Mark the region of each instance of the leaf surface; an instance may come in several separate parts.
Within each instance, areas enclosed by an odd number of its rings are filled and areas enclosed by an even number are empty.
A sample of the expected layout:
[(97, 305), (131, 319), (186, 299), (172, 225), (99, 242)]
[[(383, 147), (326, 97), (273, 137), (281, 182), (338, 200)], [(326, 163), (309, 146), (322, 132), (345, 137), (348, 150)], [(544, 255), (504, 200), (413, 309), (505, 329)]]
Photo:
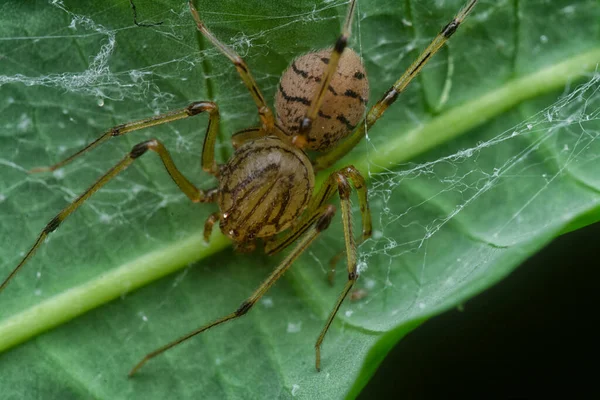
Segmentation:
[[(337, 165), (355, 164), (368, 179), (376, 235), (360, 247), (361, 275), (358, 286), (368, 293), (364, 299), (344, 303), (325, 341), (321, 374), (314, 371), (314, 342), (346, 279), (342, 263), (333, 289), (326, 283), (328, 260), (344, 246), (338, 219), (247, 316), (201, 335), (151, 361), (132, 381), (125, 374), (144, 354), (236, 308), (283, 258), (234, 253), (221, 235), (215, 232), (208, 246), (201, 239), (203, 223), (215, 206), (191, 204), (175, 187), (155, 155), (147, 155), (96, 194), (57, 230), (0, 297), (0, 350), (9, 350), (0, 355), (0, 388), (5, 398), (339, 398), (356, 396), (392, 345), (428, 318), (456, 306), (497, 282), (561, 232), (599, 220), (599, 123), (600, 1), (481, 2), (457, 33), (356, 149)], [(163, 141), (186, 176), (204, 190), (217, 184), (200, 169), (199, 157), (207, 120), (201, 116), (118, 138), (53, 174), (26, 174), (30, 168), (59, 161), (112, 126), (181, 107), (194, 100), (215, 100), (223, 116), (217, 153), (222, 162), (231, 154), (230, 133), (257, 123), (255, 107), (231, 64), (197, 33), (184, 1), (136, 1), (138, 22), (163, 22), (153, 27), (136, 27), (128, 1), (28, 3), (10, 0), (0, 5), (0, 182), (0, 278), (9, 273), (51, 218), (141, 140), (154, 137)], [(202, 18), (216, 35), (244, 56), (267, 99), (273, 99), (280, 74), (296, 55), (333, 45), (345, 14), (345, 3), (338, 1), (261, 1), (198, 2)], [(376, 101), (461, 6), (463, 0), (404, 2), (386, 0), (359, 1), (351, 46), (363, 56), (371, 83), (371, 102)]]

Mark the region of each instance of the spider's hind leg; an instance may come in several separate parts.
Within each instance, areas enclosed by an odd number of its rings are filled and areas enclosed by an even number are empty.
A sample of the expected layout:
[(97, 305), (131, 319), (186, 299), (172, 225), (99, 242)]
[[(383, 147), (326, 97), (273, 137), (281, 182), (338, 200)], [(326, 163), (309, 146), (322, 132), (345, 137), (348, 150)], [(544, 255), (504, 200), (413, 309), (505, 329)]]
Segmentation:
[(315, 344), (316, 354), (316, 368), (320, 371), (320, 349), (325, 336), (342, 303), (353, 287), (358, 277), (356, 252), (357, 242), (353, 235), (352, 229), (350, 197), (352, 185), (357, 192), (362, 222), (362, 235), (358, 241), (358, 245), (370, 237), (372, 232), (372, 221), (368, 203), (366, 182), (358, 170), (352, 166), (348, 166), (332, 173), (316, 195), (312, 198), (307, 209), (296, 225), (291, 228), (286, 234), (266, 242), (265, 247), (265, 253), (270, 254), (278, 252), (290, 245), (312, 226), (322, 213), (323, 207), (327, 207), (326, 204), (337, 192), (340, 197), (345, 246), (345, 250), (342, 254), (346, 255), (347, 262), (348, 280), (333, 309), (329, 315), (326, 323)]
[(88, 198), (116, 176), (128, 167), (138, 158), (144, 154), (149, 150), (156, 152), (160, 157), (168, 173), (181, 190), (185, 194), (194, 202), (210, 202), (214, 201), (213, 191), (206, 192), (195, 187), (176, 167), (170, 155), (162, 143), (155, 139), (151, 139), (140, 143), (134, 146), (130, 152), (119, 162), (100, 178), (81, 195), (66, 207), (51, 220), (42, 231), (34, 244), (20, 262), (0, 285), (0, 292), (5, 288), (10, 281), (33, 255), (49, 234), (56, 230), (65, 219), (84, 203)]
[(290, 268), (293, 263), (319, 235), (323, 230), (327, 229), (335, 213), (335, 207), (331, 205), (327, 205), (322, 207), (310, 230), (302, 238), (274, 271), (270, 275), (254, 292), (250, 297), (239, 306), (237, 310), (183, 336), (175, 340), (148, 354), (129, 372), (128, 376), (131, 377), (144, 365), (151, 359), (177, 345), (211, 328), (231, 320), (236, 319), (246, 314), (260, 299), (275, 282)]

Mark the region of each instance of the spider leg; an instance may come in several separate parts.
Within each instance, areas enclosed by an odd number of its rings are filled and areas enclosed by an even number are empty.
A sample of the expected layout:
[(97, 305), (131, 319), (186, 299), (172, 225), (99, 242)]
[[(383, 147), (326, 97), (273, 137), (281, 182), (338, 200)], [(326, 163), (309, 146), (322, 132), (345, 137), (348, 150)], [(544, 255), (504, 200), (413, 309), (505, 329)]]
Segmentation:
[(214, 226), (219, 220), (219, 212), (215, 212), (209, 216), (205, 222), (203, 235), (205, 242), (207, 242), (208, 244)]
[(266, 292), (289, 268), (301, 253), (317, 238), (320, 233), (328, 227), (335, 213), (335, 206), (329, 205), (323, 208), (318, 219), (312, 228), (286, 257), (282, 262), (260, 286), (256, 290), (247, 300), (243, 302), (237, 310), (206, 325), (185, 335), (178, 339), (148, 354), (129, 372), (128, 376), (131, 377), (148, 361), (158, 355), (190, 338), (207, 330), (213, 327), (242, 316), (247, 313)]
[(185, 194), (194, 202), (214, 202), (216, 190), (203, 191), (196, 188), (176, 167), (170, 155), (162, 143), (155, 139), (151, 139), (140, 143), (134, 146), (130, 152), (119, 162), (100, 178), (81, 195), (66, 207), (51, 220), (42, 231), (34, 244), (18, 265), (0, 285), (0, 292), (6, 287), (9, 282), (33, 255), (49, 234), (57, 229), (61, 223), (81, 205), (86, 200), (108, 182), (134, 162), (138, 158), (149, 150), (156, 152), (160, 157), (164, 165), (172, 179)]
[(326, 333), (342, 303), (358, 278), (356, 252), (357, 244), (352, 233), (351, 208), (350, 202), (351, 182), (357, 192), (362, 222), (362, 235), (358, 242), (358, 245), (370, 237), (372, 233), (372, 223), (368, 200), (366, 182), (358, 170), (351, 165), (331, 174), (316, 195), (311, 200), (307, 209), (297, 224), (293, 226), (287, 234), (266, 242), (264, 251), (268, 254), (276, 253), (289, 245), (305, 232), (314, 222), (325, 205), (337, 192), (340, 196), (345, 245), (345, 253), (347, 257), (348, 281), (328, 318), (324, 328), (321, 332), (315, 345), (316, 353), (316, 368), (320, 371), (320, 348)]
[(244, 129), (233, 134), (231, 138), (233, 147), (236, 150), (243, 144), (251, 140), (255, 140), (259, 138), (264, 136), (264, 132), (259, 128), (247, 128), (249, 129)]
[(209, 31), (201, 20), (198, 12), (194, 5), (192, 0), (189, 0), (189, 7), (197, 27), (198, 31), (216, 47), (233, 63), (241, 78), (244, 84), (248, 89), (254, 100), (257, 106), (260, 119), (262, 123), (262, 130), (269, 133), (273, 130), (275, 124), (273, 114), (266, 102), (257, 84), (244, 60), (230, 48), (220, 41)]
[[(372, 224), (371, 215), (367, 199), (366, 182), (360, 173), (353, 167), (346, 167), (348, 176), (351, 178), (358, 195), (363, 228), (362, 234), (356, 244), (357, 248), (366, 240), (372, 236)], [(333, 285), (335, 274), (336, 265), (343, 257), (345, 253), (345, 250), (341, 250), (340, 252), (330, 259), (329, 266), (330, 264), (330, 270), (328, 274), (328, 280), (331, 285)]]
[[(328, 330), (343, 301), (352, 288), (358, 278), (356, 250), (356, 243), (352, 231), (352, 227), (350, 198), (351, 188), (345, 174), (337, 174), (336, 178), (338, 185), (338, 191), (340, 199), (345, 245), (346, 249), (348, 276), (348, 281), (330, 313), (325, 325), (319, 335), (315, 344), (316, 358), (315, 364), (317, 371), (320, 371), (321, 355), (321, 346)], [(368, 203), (362, 203), (361, 208), (366, 207), (361, 214), (363, 218), (363, 233), (365, 233), (365, 228), (369, 228), (367, 233), (370, 237), (370, 213), (368, 207)], [(366, 185), (357, 187), (358, 192), (364, 192), (364, 197), (366, 200)], [(365, 224), (365, 213), (368, 214), (367, 224)], [(353, 179), (355, 187), (357, 186), (356, 179)]]
[(207, 111), (209, 114), (209, 120), (204, 141), (202, 153), (202, 166), (205, 171), (217, 176), (218, 170), (214, 157), (214, 149), (216, 140), (218, 133), (218, 128), (220, 119), (218, 107), (216, 103), (205, 101), (201, 101), (192, 103), (183, 109), (174, 110), (169, 112), (148, 118), (119, 125), (111, 128), (98, 138), (85, 147), (63, 160), (49, 167), (41, 167), (35, 168), (30, 171), (34, 173), (41, 172), (53, 171), (71, 162), (76, 158), (93, 149), (111, 138), (124, 135), (130, 132), (186, 118), (194, 116)]
[(448, 40), (456, 31), (460, 25), (472, 10), (476, 4), (478, 0), (470, 0), (459, 12), (439, 33), (404, 73), (384, 95), (368, 112), (365, 119), (358, 124), (354, 131), (346, 140), (331, 151), (321, 156), (317, 157), (313, 164), (316, 171), (322, 170), (330, 166), (343, 157), (353, 148), (359, 143), (366, 133), (385, 112), (389, 106), (395, 102), (399, 94), (403, 92), (410, 82), (416, 77), (423, 67), (429, 60)]
[(311, 130), (312, 122), (316, 119), (329, 86), (331, 80), (337, 69), (338, 64), (342, 54), (347, 45), (351, 32), (351, 28), (354, 12), (356, 5), (356, 0), (351, 0), (348, 7), (346, 19), (341, 33), (336, 42), (329, 58), (327, 68), (321, 78), (321, 84), (319, 88), (315, 93), (311, 101), (304, 118), (301, 123), (300, 129), (300, 133), (293, 138), (293, 142), (303, 141), (306, 142), (306, 134)]

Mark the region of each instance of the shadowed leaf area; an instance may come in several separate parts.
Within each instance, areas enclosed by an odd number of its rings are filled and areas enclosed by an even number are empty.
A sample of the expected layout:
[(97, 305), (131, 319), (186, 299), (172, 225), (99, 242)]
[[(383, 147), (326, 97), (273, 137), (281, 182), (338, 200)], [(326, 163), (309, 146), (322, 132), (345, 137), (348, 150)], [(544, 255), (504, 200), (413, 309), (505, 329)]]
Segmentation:
[[(334, 288), (327, 283), (328, 261), (344, 247), (340, 216), (245, 317), (205, 333), (150, 361), (133, 380), (125, 377), (130, 368), (148, 352), (212, 320), (236, 310), (284, 256), (236, 254), (222, 234), (215, 232), (208, 246), (201, 237), (204, 221), (216, 206), (191, 204), (172, 182), (156, 155), (149, 152), (97, 193), (57, 229), (0, 296), (0, 390), (3, 398), (119, 399), (142, 398), (268, 398), (335, 399), (356, 397), (392, 346), (426, 319), (456, 306), (499, 281), (558, 234), (599, 221), (600, 85), (600, 1), (518, 1), (481, 1), (463, 25), (362, 141), (338, 166), (354, 164), (367, 178), (375, 235), (358, 249), (361, 274), (357, 286), (366, 296), (344, 302), (323, 344), (321, 373), (314, 369), (314, 343), (346, 280), (345, 265), (340, 261)], [(28, 174), (28, 169), (56, 163), (117, 124), (180, 108), (198, 99), (218, 102), (222, 118), (216, 157), (223, 163), (232, 152), (229, 138), (234, 131), (258, 124), (255, 106), (231, 64), (198, 33), (184, 1), (137, 1), (137, 21), (155, 26), (137, 27), (128, 1), (5, 2), (0, 4), (0, 279), (10, 273), (48, 221), (139, 142), (151, 138), (161, 139), (184, 174), (201, 189), (215, 188), (216, 181), (200, 169), (200, 154), (208, 117), (202, 115), (117, 138), (54, 173)], [(334, 45), (347, 9), (344, 1), (197, 1), (207, 27), (245, 58), (267, 99), (272, 103), (281, 73), (297, 55)], [(461, 7), (463, 0), (429, 1), (359, 0), (350, 45), (362, 56), (370, 80), (372, 105)], [(358, 203), (353, 194), (355, 232), (360, 230)]]

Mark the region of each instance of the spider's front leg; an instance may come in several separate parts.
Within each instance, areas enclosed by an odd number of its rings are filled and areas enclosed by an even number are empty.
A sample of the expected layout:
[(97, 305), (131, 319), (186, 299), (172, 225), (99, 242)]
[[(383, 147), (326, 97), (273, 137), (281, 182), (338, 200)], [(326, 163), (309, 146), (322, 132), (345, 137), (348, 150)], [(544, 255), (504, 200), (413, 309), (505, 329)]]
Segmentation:
[[(161, 142), (155, 139), (151, 139), (135, 145), (129, 153), (117, 164), (101, 177), (81, 195), (66, 207), (51, 220), (42, 231), (33, 245), (20, 262), (0, 284), (0, 293), (33, 255), (49, 234), (56, 230), (60, 224), (92, 195), (131, 164), (139, 157), (149, 150), (156, 152), (160, 157), (167, 171), (173, 180), (187, 197), (194, 202), (215, 202), (217, 190), (204, 191), (197, 189), (177, 168), (168, 152)], [(194, 102), (187, 107), (156, 116), (116, 126), (110, 129), (97, 139), (85, 147), (64, 160), (49, 167), (37, 168), (31, 172), (53, 171), (61, 167), (113, 137), (120, 136), (130, 132), (194, 116), (204, 112), (209, 112), (209, 122), (206, 132), (202, 153), (202, 166), (204, 170), (216, 176), (219, 170), (214, 157), (214, 149), (220, 119), (217, 104), (210, 102)]]
[(199, 32), (207, 39), (224, 55), (233, 63), (244, 84), (247, 88), (256, 104), (261, 122), (261, 133), (278, 133), (274, 129), (275, 123), (274, 116), (256, 82), (250, 71), (249, 67), (243, 59), (232, 49), (223, 43), (209, 31), (202, 21), (198, 12), (192, 0), (188, 0), (188, 5)]
[(320, 171), (329, 167), (342, 158), (356, 146), (366, 134), (366, 133), (395, 101), (433, 56), (449, 39), (456, 31), (476, 5), (479, 0), (469, 0), (468, 2), (449, 23), (444, 26), (438, 34), (409, 67), (377, 103), (372, 106), (363, 120), (357, 124), (355, 130), (346, 140), (337, 147), (329, 152), (317, 157), (314, 163), (315, 171)]

